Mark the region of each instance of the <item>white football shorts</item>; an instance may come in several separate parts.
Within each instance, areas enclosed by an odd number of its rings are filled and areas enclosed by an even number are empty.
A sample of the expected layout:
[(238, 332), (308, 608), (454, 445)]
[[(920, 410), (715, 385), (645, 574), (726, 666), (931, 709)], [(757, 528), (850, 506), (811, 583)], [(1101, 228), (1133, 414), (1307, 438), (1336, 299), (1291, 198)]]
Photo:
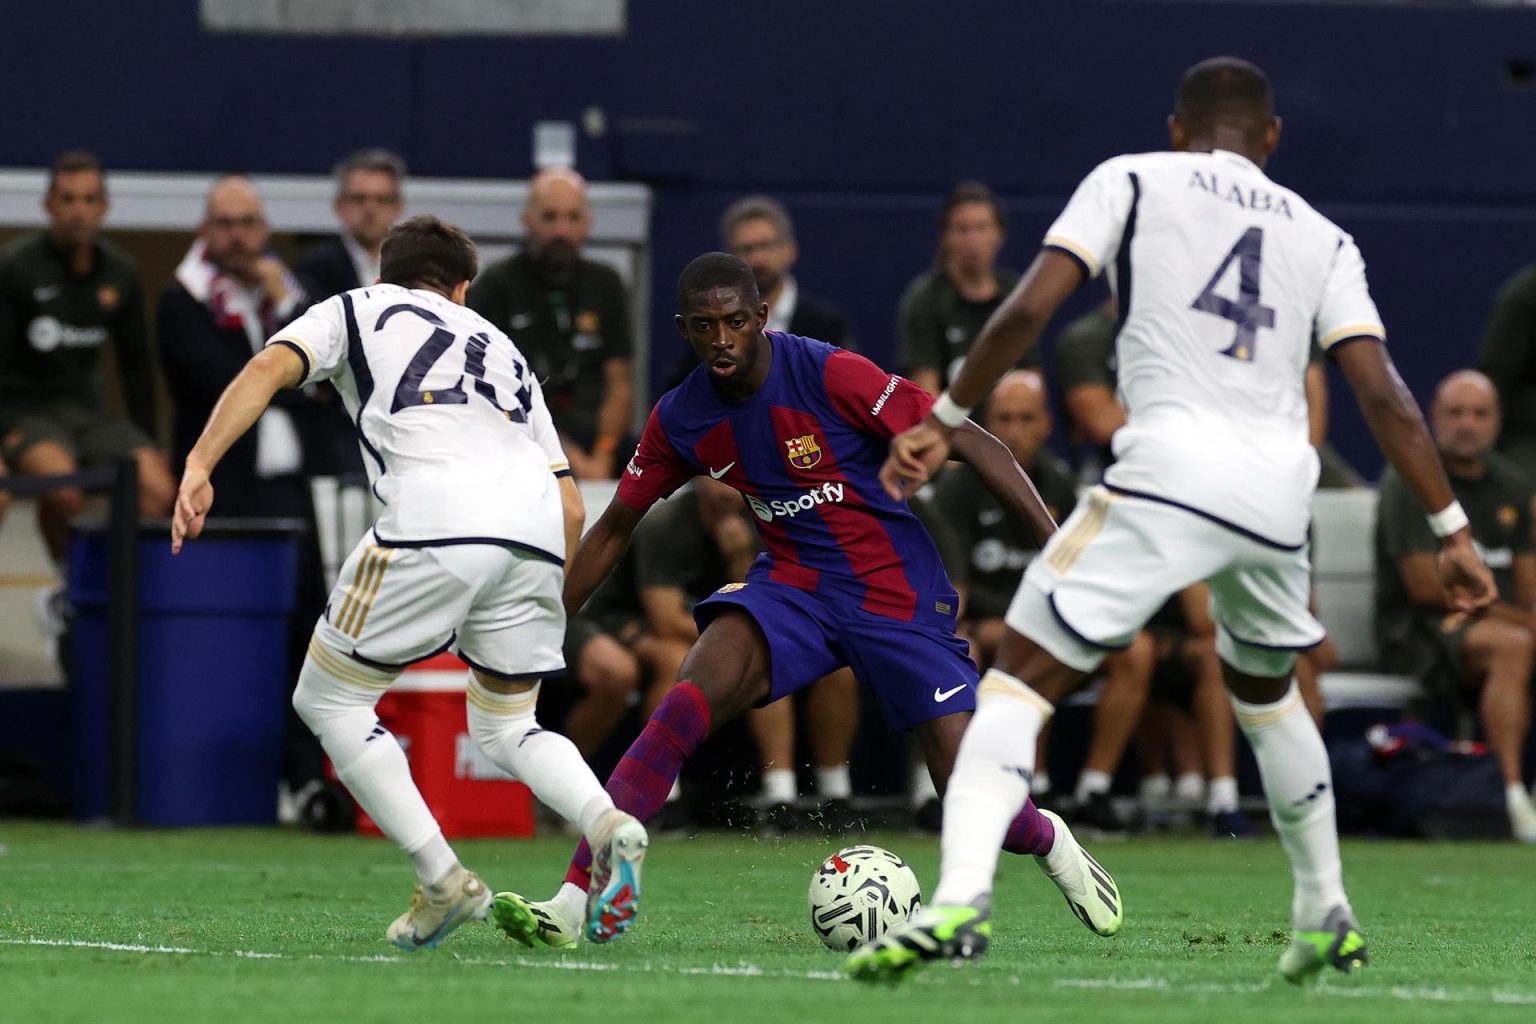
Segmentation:
[(1309, 610), (1310, 570), (1308, 546), (1295, 549), (1279, 548), (1194, 511), (1159, 501), (1116, 494), (1101, 485), (1092, 489), (1028, 568), (1004, 619), (1010, 628), (1030, 638), (1067, 666), (1091, 672), (1108, 652), (1128, 647), (1144, 624), (1168, 598), (1201, 580), (1211, 584), (1211, 613), (1218, 625), (1218, 645), (1227, 661), (1248, 672), (1245, 663), (1263, 665), (1277, 653), (1306, 650), (1322, 642), (1326, 632)]
[(315, 631), (316, 638), (330, 647), (381, 668), (397, 668), (450, 649), (473, 667), (493, 676), (509, 680), (542, 678), (564, 672), (563, 646), (566, 618), (562, 601), (563, 569), (546, 559), (489, 543), (412, 548), (379, 546), (371, 529), (347, 558)]

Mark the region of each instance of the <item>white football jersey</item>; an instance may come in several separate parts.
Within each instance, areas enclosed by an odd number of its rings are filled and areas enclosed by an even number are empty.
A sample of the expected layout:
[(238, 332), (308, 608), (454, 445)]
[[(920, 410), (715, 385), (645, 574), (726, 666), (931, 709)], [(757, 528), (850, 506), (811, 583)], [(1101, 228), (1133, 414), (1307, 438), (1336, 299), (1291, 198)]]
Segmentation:
[(570, 471), (539, 386), (521, 353), (504, 333), (471, 310), (433, 292), (382, 284), (348, 291), (316, 305), (268, 341), (292, 347), (306, 361), (305, 383), (331, 380), (358, 428), (364, 460), (375, 494), (385, 506), (373, 528), (381, 546), (425, 546), (485, 542), (515, 547), (562, 562), (565, 554), (563, 515), (556, 476)]
[(1083, 180), (1043, 242), (1078, 259), (1092, 277), (1107, 270), (1121, 320), (1116, 343), (1119, 393), (1129, 420), (1112, 441), (1117, 460), (1104, 477), (1108, 486), (1186, 506), (1280, 545), (1304, 543), (1319, 464), (1308, 439), (1304, 375), (1314, 337), (1324, 350), (1345, 339), (1386, 336), (1367, 287), (1363, 260), (1351, 237), (1241, 155), (1220, 151), (1126, 155), (1104, 162)]

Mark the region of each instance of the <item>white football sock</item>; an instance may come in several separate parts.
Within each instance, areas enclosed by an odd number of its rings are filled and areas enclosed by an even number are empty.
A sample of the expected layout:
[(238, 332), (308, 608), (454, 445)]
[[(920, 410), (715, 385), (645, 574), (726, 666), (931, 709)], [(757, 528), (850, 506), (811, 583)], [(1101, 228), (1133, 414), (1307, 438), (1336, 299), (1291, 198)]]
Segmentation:
[(1237, 780), (1230, 776), (1211, 778), (1207, 790), (1206, 811), (1208, 815), (1235, 812), (1238, 808), (1238, 794)]
[(1139, 787), (1139, 795), (1141, 800), (1154, 802), (1167, 800), (1172, 792), (1172, 780), (1170, 776), (1164, 773), (1155, 773), (1144, 777), (1141, 781)]
[(1080, 773), (1075, 793), (1075, 797), (1078, 801), (1082, 801), (1093, 795), (1109, 792), (1112, 780), (1109, 774), (1101, 771), (1093, 770), (1085, 770)]
[(1037, 796), (1042, 796), (1049, 793), (1052, 789), (1052, 779), (1046, 770), (1042, 769), (1035, 772), (1031, 781), (1031, 793)]
[(1174, 799), (1182, 803), (1199, 804), (1205, 796), (1205, 779), (1199, 772), (1187, 772), (1179, 775), (1175, 781), (1173, 791)]
[(418, 877), (425, 883), (438, 881), (458, 864), (410, 774), (408, 761), (396, 738), (378, 721), (374, 706), (396, 676), (356, 662), (316, 641), (312, 641), (293, 696), (293, 707), (322, 744), (341, 781), (382, 832), (416, 861)]
[(798, 796), (798, 791), (795, 773), (792, 769), (769, 768), (762, 771), (762, 803), (770, 806), (783, 803), (794, 803)]
[(550, 901), (552, 907), (561, 917), (570, 922), (579, 922), (583, 920), (586, 910), (587, 890), (568, 881), (563, 883), (555, 895)]
[(1002, 843), (1010, 824), (1028, 799), (1037, 736), (1054, 707), (1020, 680), (992, 668), (983, 678), (978, 692), (978, 708), (963, 736), (944, 800), (944, 826), (941, 839), (941, 876), (932, 901), (937, 905), (962, 905), (991, 892)]
[(1506, 785), (1506, 804), (1514, 836), (1519, 841), (1536, 844), (1536, 808), (1531, 797), (1519, 781)]
[(588, 835), (597, 818), (614, 804), (572, 742), (562, 734), (542, 729), (535, 718), (539, 684), (526, 691), (513, 694), (496, 693), (484, 687), (471, 670), (466, 692), (466, 707), (469, 730), (482, 752), (496, 765), (528, 786), (540, 801)]
[(1343, 887), (1330, 764), (1322, 739), (1303, 702), (1294, 680), (1284, 697), (1272, 704), (1251, 704), (1232, 698), (1237, 723), (1253, 749), (1271, 811), (1271, 819), (1291, 862), (1295, 884), (1292, 912), (1295, 928), (1317, 928), (1335, 906), (1349, 906)]
[(849, 766), (845, 763), (834, 767), (816, 767), (815, 772), (817, 795), (821, 800), (841, 799), (846, 800), (852, 796)]

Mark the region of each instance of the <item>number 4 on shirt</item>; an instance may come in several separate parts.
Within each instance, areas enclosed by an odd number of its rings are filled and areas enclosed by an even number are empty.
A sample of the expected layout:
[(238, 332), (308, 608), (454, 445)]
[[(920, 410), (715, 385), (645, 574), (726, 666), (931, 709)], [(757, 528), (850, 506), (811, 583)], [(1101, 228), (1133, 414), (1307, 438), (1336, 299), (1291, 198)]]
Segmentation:
[[(1259, 328), (1273, 328), (1275, 324), (1275, 309), (1260, 303), (1261, 258), (1263, 239), (1263, 228), (1251, 226), (1238, 240), (1226, 256), (1201, 293), (1192, 304), (1192, 308), (1227, 319), (1236, 325), (1234, 340), (1221, 354), (1241, 361), (1252, 361), (1255, 355), (1256, 337)], [(1238, 261), (1238, 299), (1234, 301), (1215, 293), (1216, 288), (1234, 259)]]

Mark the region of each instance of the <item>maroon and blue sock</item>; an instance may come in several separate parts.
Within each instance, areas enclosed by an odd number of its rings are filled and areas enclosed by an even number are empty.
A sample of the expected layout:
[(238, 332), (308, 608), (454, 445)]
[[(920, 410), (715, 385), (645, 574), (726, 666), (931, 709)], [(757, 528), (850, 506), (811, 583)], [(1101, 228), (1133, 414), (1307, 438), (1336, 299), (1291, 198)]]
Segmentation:
[[(692, 682), (682, 681), (671, 689), (653, 714), (640, 735), (628, 749), (608, 780), (605, 788), (618, 808), (645, 822), (663, 806), (685, 760), (707, 736), (711, 721), (710, 707), (703, 693)], [(589, 885), (592, 854), (588, 843), (583, 839), (572, 860), (565, 880), (584, 888)]]
[(1003, 849), (1010, 853), (1043, 856), (1050, 851), (1054, 843), (1055, 831), (1053, 823), (1039, 811), (1031, 798), (1011, 823), (1003, 843)]

